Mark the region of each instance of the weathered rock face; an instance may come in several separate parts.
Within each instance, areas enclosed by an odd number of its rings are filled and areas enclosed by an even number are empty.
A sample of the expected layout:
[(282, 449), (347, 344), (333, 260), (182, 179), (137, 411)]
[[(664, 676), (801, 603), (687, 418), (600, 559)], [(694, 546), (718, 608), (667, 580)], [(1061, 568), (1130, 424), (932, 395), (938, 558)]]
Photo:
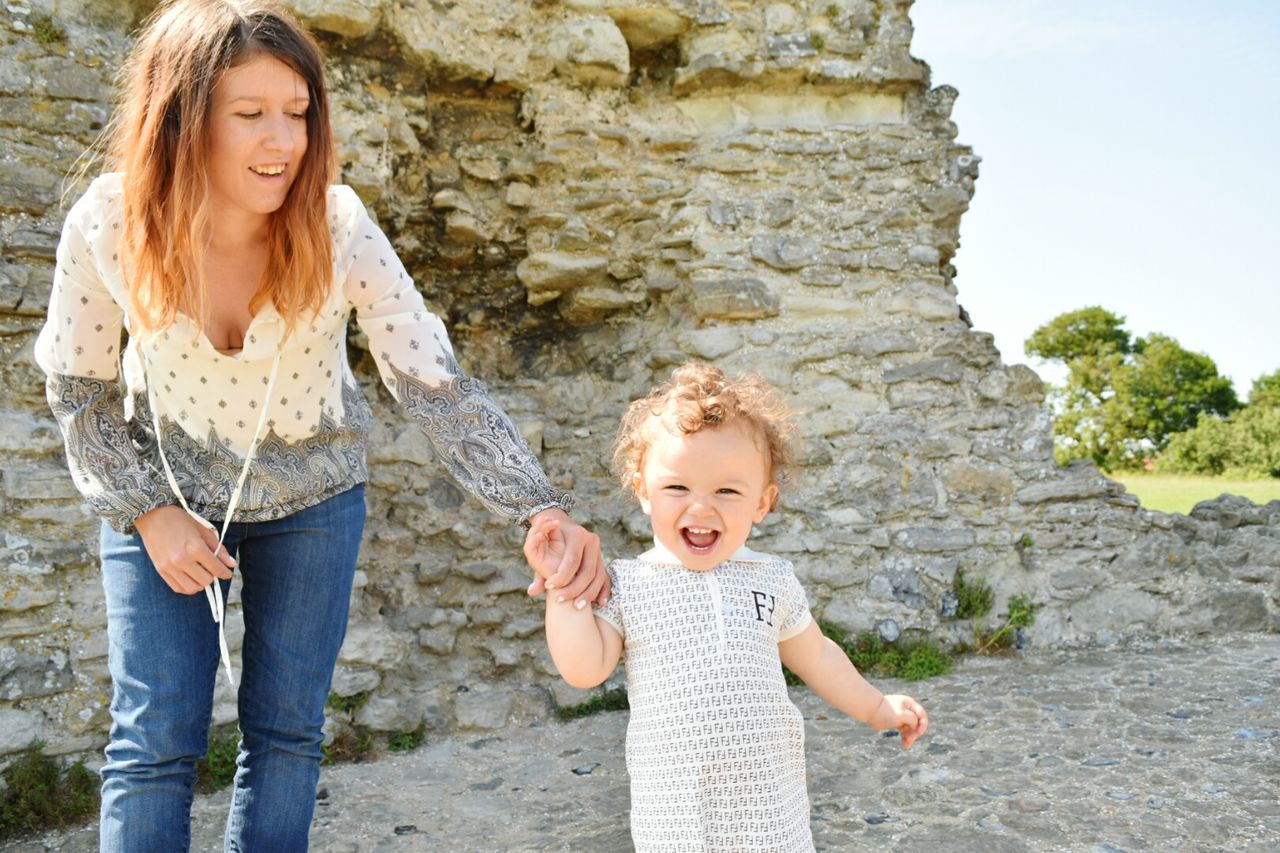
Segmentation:
[[(649, 535), (641, 513), (620, 496), (606, 469), (609, 443), (624, 405), (689, 358), (762, 373), (794, 399), (808, 448), (798, 478), (752, 544), (794, 560), (816, 611), (845, 628), (964, 638), (971, 627), (944, 616), (957, 568), (988, 577), (1001, 605), (1023, 592), (1041, 606), (1031, 643), (1106, 643), (1137, 634), (1277, 629), (1280, 597), (1280, 503), (1261, 509), (1224, 498), (1183, 519), (1152, 515), (1091, 467), (1055, 468), (1041, 382), (1027, 367), (1003, 365), (989, 335), (971, 330), (957, 301), (951, 262), (979, 164), (948, 118), (956, 91), (930, 87), (927, 66), (910, 56), (909, 2), (849, 0), (760, 4), (743, 0), (464, 0), (453, 3), (294, 2), (327, 47), (343, 175), (376, 214), (450, 330), (464, 366), (488, 381), (558, 482), (578, 493), (581, 519), (603, 535), (608, 554), (633, 554)], [(96, 570), (96, 523), (74, 493), (31, 351), (48, 299), (64, 177), (110, 115), (110, 78), (146, 5), (18, 0), (7, 7), (7, 36), (0, 48), (0, 507), (0, 638), (0, 753), (39, 737), (59, 751), (95, 750), (105, 739), (108, 697), (104, 619)], [(367, 697), (330, 719), (331, 732), (353, 723), (381, 732), (527, 722), (577, 694), (557, 682), (542, 643), (539, 605), (527, 601), (519, 530), (502, 526), (456, 488), (384, 391), (353, 333), (353, 360), (376, 412), (367, 534), (335, 694)], [(216, 720), (235, 717), (228, 687), (218, 686)], [(239, 645), (238, 601), (232, 597), (229, 636)]]

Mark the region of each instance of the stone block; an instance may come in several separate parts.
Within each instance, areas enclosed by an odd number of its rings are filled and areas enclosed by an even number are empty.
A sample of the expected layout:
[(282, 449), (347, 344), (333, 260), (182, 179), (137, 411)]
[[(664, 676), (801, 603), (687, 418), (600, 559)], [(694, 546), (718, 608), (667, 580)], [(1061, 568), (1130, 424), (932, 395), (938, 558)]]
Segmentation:
[(763, 281), (753, 278), (724, 278), (724, 279), (693, 281), (691, 301), (698, 320), (719, 319), (756, 319), (778, 315), (780, 300), (775, 290)]
[(399, 37), (409, 58), (428, 72), (445, 80), (482, 83), (492, 78), (495, 72), (495, 52), (491, 42), (478, 33), (442, 14), (435, 13), (430, 5), (415, 6), (394, 4), (387, 8), (386, 21), (391, 31)]
[(341, 662), (349, 666), (369, 666), (382, 670), (393, 668), (401, 663), (407, 655), (406, 645), (399, 635), (380, 623), (356, 622), (349, 625), (339, 658)]
[(952, 295), (941, 287), (933, 286), (923, 282), (911, 283), (884, 299), (884, 310), (891, 314), (907, 314), (929, 321), (949, 321), (959, 318), (959, 307)]
[(1123, 588), (1108, 588), (1072, 605), (1067, 609), (1072, 627), (1078, 633), (1090, 636), (1102, 631), (1108, 631), (1129, 634), (1144, 626), (1149, 630), (1154, 629), (1161, 616), (1166, 610), (1167, 604), (1152, 594), (1136, 590)]
[(411, 731), (417, 728), (421, 721), (421, 715), (415, 711), (413, 704), (400, 695), (373, 695), (356, 712), (353, 722), (357, 725), (379, 732)]
[(312, 28), (354, 39), (362, 38), (372, 32), (376, 26), (384, 4), (381, 0), (287, 0), (286, 4), (294, 10), (302, 21)]
[(657, 6), (630, 8), (614, 5), (606, 9), (632, 51), (650, 51), (674, 42), (690, 28), (691, 21), (674, 10)]
[(556, 72), (561, 76), (579, 83), (597, 86), (614, 87), (626, 84), (631, 69), (628, 44), (622, 32), (612, 18), (604, 16), (587, 16), (564, 22), (551, 33), (545, 48), (546, 53), (554, 62)]
[(550, 251), (531, 254), (517, 265), (517, 276), (531, 295), (554, 292), (558, 295), (564, 291), (587, 286), (602, 286), (606, 283), (608, 260), (607, 256)]
[(11, 702), (62, 693), (74, 687), (74, 679), (68, 655), (60, 649), (48, 654), (33, 654), (10, 647), (0, 648), (0, 700)]
[(0, 708), (0, 760), (10, 754), (26, 748), (35, 741), (44, 740), (45, 722), (43, 714), (38, 711), (13, 708)]
[(727, 327), (710, 327), (708, 328), (688, 331), (680, 335), (679, 342), (681, 348), (691, 356), (711, 361), (721, 358), (741, 348), (743, 344), (742, 334), (735, 329)]
[(915, 551), (935, 552), (959, 550), (972, 547), (975, 541), (975, 534), (971, 528), (946, 528), (912, 527), (897, 531), (894, 535), (894, 542), (901, 547)]
[(515, 694), (510, 690), (503, 688), (492, 688), (484, 686), (454, 694), (454, 712), (459, 728), (494, 729), (504, 728), (510, 718), (515, 702)]
[(753, 257), (777, 269), (786, 271), (797, 270), (816, 263), (819, 257), (817, 244), (811, 239), (803, 236), (787, 236), (773, 233), (754, 235), (751, 240), (751, 253)]

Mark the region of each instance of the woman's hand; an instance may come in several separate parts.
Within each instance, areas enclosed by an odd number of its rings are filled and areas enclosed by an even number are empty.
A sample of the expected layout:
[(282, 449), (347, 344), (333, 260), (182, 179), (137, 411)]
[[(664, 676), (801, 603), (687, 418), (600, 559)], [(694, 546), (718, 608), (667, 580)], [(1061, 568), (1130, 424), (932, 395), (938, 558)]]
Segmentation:
[(557, 507), (540, 512), (530, 519), (531, 526), (524, 547), (525, 556), (538, 575), (528, 589), (528, 595), (536, 596), (545, 591), (556, 595), (558, 601), (571, 601), (580, 608), (591, 602), (602, 604), (608, 599), (610, 591), (608, 576), (604, 566), (598, 536), (588, 531)]
[(138, 516), (134, 523), (148, 554), (157, 571), (168, 586), (177, 593), (189, 595), (198, 593), (217, 579), (231, 579), (235, 561), (219, 543), (216, 532), (199, 524), (182, 508), (175, 506), (163, 506)]

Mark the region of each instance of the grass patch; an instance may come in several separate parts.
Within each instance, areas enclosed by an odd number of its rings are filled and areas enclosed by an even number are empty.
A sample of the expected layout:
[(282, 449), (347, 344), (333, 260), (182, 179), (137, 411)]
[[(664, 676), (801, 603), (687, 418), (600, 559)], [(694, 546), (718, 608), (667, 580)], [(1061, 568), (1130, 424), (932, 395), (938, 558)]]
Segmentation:
[[(864, 677), (892, 677), (912, 681), (922, 680), (947, 673), (951, 668), (951, 654), (928, 641), (887, 642), (875, 632), (867, 632), (851, 639), (840, 628), (825, 620), (818, 620), (819, 630), (841, 648)], [(794, 686), (804, 682), (784, 666), (783, 671), (787, 684)]]
[(1144, 473), (1125, 473), (1109, 476), (1122, 484), (1138, 498), (1144, 508), (1164, 512), (1188, 514), (1197, 502), (1218, 497), (1224, 493), (1243, 496), (1256, 503), (1263, 504), (1280, 498), (1280, 479), (1242, 480), (1204, 476), (1148, 474)]
[(66, 31), (57, 25), (49, 15), (42, 15), (35, 18), (32, 22), (32, 32), (37, 42), (47, 45), (66, 41), (67, 37)]
[(347, 729), (336, 735), (330, 744), (322, 747), (322, 764), (327, 765), (344, 762), (357, 763), (372, 758), (374, 754), (374, 737), (372, 733), (363, 730)]
[(981, 619), (989, 613), (994, 603), (994, 592), (984, 578), (977, 576), (971, 579), (967, 577), (964, 568), (958, 568), (953, 579), (953, 591), (957, 597), (956, 618), (963, 619)]
[(910, 681), (917, 681), (945, 674), (951, 670), (950, 654), (933, 644), (925, 641), (915, 641), (888, 643), (875, 632), (866, 632), (844, 647), (857, 669), (865, 676), (892, 677)]
[(575, 705), (559, 707), (555, 710), (556, 718), (563, 720), (570, 720), (589, 716), (606, 711), (624, 710), (629, 709), (629, 702), (625, 688), (613, 688), (596, 695), (584, 702)]
[(66, 766), (43, 752), (44, 744), (37, 741), (18, 754), (0, 774), (5, 788), (0, 793), (0, 838), (11, 838), (48, 829), (83, 823), (98, 811), (99, 779), (79, 762)]
[(348, 715), (353, 715), (367, 703), (371, 696), (371, 691), (362, 691), (345, 697), (331, 691), (327, 700), (328, 707)]
[(210, 731), (206, 756), (198, 762), (196, 767), (197, 775), (196, 790), (202, 793), (212, 793), (229, 786), (233, 781), (237, 768), (236, 764), (239, 748), (239, 731), (233, 727), (222, 732)]
[(414, 731), (401, 731), (393, 733), (388, 741), (388, 749), (393, 752), (408, 752), (418, 747), (424, 741), (426, 726), (424, 721)]

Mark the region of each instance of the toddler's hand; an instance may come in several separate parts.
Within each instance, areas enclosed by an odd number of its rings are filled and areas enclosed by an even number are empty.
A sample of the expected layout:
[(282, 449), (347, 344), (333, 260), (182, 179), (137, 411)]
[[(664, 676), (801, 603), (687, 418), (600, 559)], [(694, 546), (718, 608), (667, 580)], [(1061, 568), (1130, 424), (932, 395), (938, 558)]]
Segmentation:
[(531, 568), (541, 576), (540, 580), (544, 581), (556, 572), (564, 556), (566, 549), (566, 542), (558, 519), (543, 516), (534, 519), (526, 536), (523, 551)]
[(914, 742), (928, 730), (929, 724), (927, 712), (917, 701), (906, 695), (895, 694), (884, 696), (871, 723), (874, 728), (879, 729), (896, 728), (900, 733), (904, 749), (910, 749)]

